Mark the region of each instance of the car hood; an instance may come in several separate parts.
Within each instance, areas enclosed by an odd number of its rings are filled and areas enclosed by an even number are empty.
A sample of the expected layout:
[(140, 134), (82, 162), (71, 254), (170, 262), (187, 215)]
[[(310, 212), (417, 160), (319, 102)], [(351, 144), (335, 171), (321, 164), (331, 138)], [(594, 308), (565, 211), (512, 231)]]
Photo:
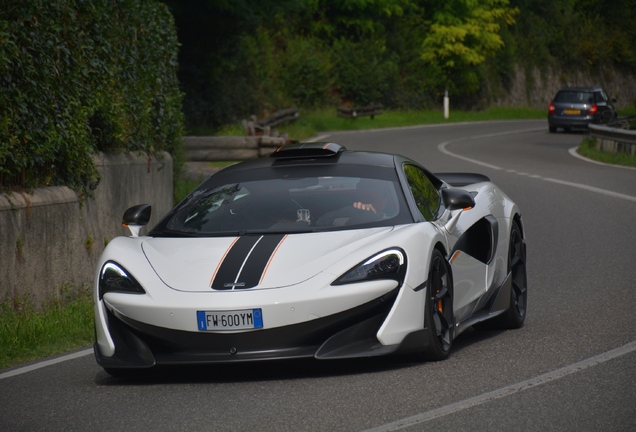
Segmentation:
[(216, 290), (247, 289), (268, 289), (296, 285), (323, 272), (329, 273), (335, 278), (371, 254), (377, 252), (372, 244), (392, 231), (392, 226), (368, 229), (325, 232), (318, 233), (247, 235), (236, 237), (194, 238), (149, 238), (142, 243), (144, 255), (160, 279), (172, 289), (191, 292), (209, 292), (211, 287)]

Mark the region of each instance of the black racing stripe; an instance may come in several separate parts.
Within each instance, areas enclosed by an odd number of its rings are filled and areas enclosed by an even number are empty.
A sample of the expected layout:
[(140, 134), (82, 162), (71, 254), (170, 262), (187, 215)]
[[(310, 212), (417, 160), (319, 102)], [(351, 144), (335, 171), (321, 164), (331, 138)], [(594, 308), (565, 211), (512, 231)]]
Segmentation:
[(236, 289), (251, 288), (259, 284), (259, 282), (270, 258), (282, 240), (286, 236), (283, 234), (277, 234), (275, 235), (266, 235), (258, 243), (247, 260), (239, 277), (238, 281), (246, 284), (238, 287), (237, 285)]
[(216, 290), (227, 290), (232, 289), (232, 286), (225, 285), (234, 283), (237, 275), (247, 255), (254, 245), (260, 238), (261, 236), (246, 235), (239, 238), (228, 252), (217, 273), (212, 284), (212, 288)]

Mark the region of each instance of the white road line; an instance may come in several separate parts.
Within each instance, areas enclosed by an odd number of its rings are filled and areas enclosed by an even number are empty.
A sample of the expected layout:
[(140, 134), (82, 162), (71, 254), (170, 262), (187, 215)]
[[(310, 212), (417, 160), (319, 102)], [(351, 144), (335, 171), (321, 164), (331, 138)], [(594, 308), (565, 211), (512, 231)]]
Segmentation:
[(623, 346), (562, 368), (557, 369), (527, 380), (448, 405), (416, 415), (395, 421), (376, 428), (370, 429), (364, 432), (386, 432), (399, 430), (413, 426), (470, 408), (548, 383), (606, 362), (630, 353), (636, 351), (636, 340)]
[(438, 145), (438, 150), (443, 153), (452, 157), (458, 158), (469, 162), (497, 170), (504, 170), (500, 167), (456, 154), (446, 149), (447, 144), (470, 140), (500, 136), (529, 132), (535, 132), (544, 130), (544, 128), (530, 128), (528, 129), (516, 130), (500, 132), (496, 133), (472, 136), (450, 141), (443, 142)]
[[(623, 194), (583, 184), (550, 178), (544, 177), (539, 175), (522, 172), (518, 172), (512, 169), (505, 169), (501, 167), (463, 156), (450, 151), (445, 147), (449, 144), (473, 139), (523, 132), (535, 131), (538, 129), (527, 129), (525, 130), (512, 131), (495, 134), (476, 136), (464, 138), (452, 141), (443, 142), (438, 145), (438, 150), (446, 155), (495, 170), (504, 170), (507, 172), (519, 175), (576, 188), (600, 194), (633, 202), (636, 202), (636, 196)], [(622, 166), (603, 164), (610, 166), (623, 168)], [(585, 159), (579, 155), (580, 158)]]
[(93, 354), (93, 349), (86, 349), (78, 352), (66, 355), (53, 359), (40, 362), (27, 366), (16, 369), (0, 374), (0, 380), (33, 371), (42, 368), (63, 362)]
[[(483, 162), (470, 158), (456, 154), (451, 152), (446, 149), (446, 145), (451, 144), (451, 140), (447, 142), (443, 142), (438, 145), (438, 149), (440, 152), (452, 157), (466, 161), (475, 164), (483, 166), (490, 168), (494, 170), (503, 170), (503, 168), (490, 164)], [(464, 140), (463, 138), (462, 140), (452, 141), (452, 142), (456, 142)]]
[(623, 194), (602, 189), (590, 186), (577, 183), (570, 182), (557, 179), (547, 178), (540, 178), (543, 180), (550, 182), (581, 189), (597, 193), (608, 196), (626, 200), (636, 202), (636, 197), (634, 196)]
[[(419, 125), (405, 126), (381, 128), (358, 130), (353, 130), (331, 131), (306, 140), (304, 142), (317, 142), (322, 141), (332, 135), (340, 135), (362, 133), (372, 133), (389, 131), (417, 129), (467, 125), (484, 124), (509, 123), (514, 122), (536, 122), (538, 119), (522, 119), (518, 120), (500, 120), (486, 121), (470, 122), (442, 123), (425, 124)], [(498, 134), (484, 135), (484, 137), (500, 135), (520, 132), (518, 131), (511, 131)], [(523, 130), (526, 131), (544, 131), (546, 127)]]

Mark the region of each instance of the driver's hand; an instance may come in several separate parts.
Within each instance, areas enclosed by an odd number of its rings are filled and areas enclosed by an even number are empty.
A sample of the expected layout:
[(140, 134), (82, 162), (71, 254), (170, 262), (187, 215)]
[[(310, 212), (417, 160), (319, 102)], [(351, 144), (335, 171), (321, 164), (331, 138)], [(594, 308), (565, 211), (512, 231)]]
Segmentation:
[(354, 202), (353, 204), (354, 208), (356, 208), (362, 210), (371, 211), (375, 214), (377, 214), (377, 212), (373, 205), (371, 204), (367, 204), (360, 202)]

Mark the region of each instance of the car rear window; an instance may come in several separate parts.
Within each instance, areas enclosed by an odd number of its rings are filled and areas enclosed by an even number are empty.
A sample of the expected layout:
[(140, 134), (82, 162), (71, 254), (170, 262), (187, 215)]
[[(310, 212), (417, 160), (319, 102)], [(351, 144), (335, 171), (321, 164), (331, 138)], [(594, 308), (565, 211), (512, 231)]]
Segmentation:
[(578, 103), (585, 104), (594, 102), (594, 96), (592, 92), (582, 91), (559, 91), (556, 96), (554, 100), (555, 102), (568, 103)]

